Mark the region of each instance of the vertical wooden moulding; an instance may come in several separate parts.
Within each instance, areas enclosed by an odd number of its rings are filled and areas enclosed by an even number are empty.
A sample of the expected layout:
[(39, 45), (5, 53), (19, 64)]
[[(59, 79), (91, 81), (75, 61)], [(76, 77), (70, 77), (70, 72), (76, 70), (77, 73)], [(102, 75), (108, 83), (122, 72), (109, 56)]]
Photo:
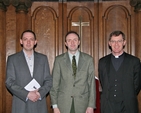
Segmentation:
[[(140, 24), (141, 16), (141, 12), (135, 12), (135, 37), (133, 38), (137, 39), (135, 41), (135, 56), (136, 56), (141, 59), (141, 34), (140, 36), (141, 28), (141, 22)], [(138, 95), (138, 103), (139, 105), (138, 104), (139, 108), (139, 113), (141, 113), (141, 90), (140, 93)]]
[(16, 17), (17, 21), (16, 19), (17, 23), (16, 21), (16, 35), (17, 33), (16, 39), (17, 37), (16, 46), (16, 50), (17, 52), (21, 50), (22, 49), (20, 44), (20, 40), (22, 32), (27, 29), (28, 24), (27, 15), (25, 12), (21, 11), (22, 12), (17, 12)]
[(141, 16), (141, 12), (136, 12), (135, 15), (135, 39), (136, 37), (135, 44), (135, 49), (136, 47), (135, 51), (135, 55), (141, 59), (141, 50), (140, 52), (141, 46), (141, 34), (140, 36), (141, 28), (141, 22), (140, 24)]
[(6, 22), (5, 21), (6, 16), (5, 11), (4, 11), (0, 9), (0, 101), (1, 99), (0, 104), (0, 113), (4, 113), (5, 111), (4, 112), (5, 108), (4, 110), (5, 104), (5, 98), (6, 100), (5, 93), (5, 89), (4, 91), (5, 87), (5, 73), (6, 75), (5, 71), (5, 68), (6, 64), (5, 66), (6, 62), (6, 44), (5, 46), (6, 42), (5, 29), (6, 24), (5, 26)]
[[(64, 3), (60, 2), (58, 3), (59, 9), (58, 14), (59, 12), (58, 17), (58, 24), (56, 30), (57, 28), (57, 32), (59, 37), (60, 38), (56, 39), (57, 44), (56, 42), (56, 48), (57, 46), (56, 50), (58, 47), (58, 50), (56, 52), (56, 56), (60, 54), (62, 54), (63, 49), (62, 49), (64, 45), (63, 40), (62, 42), (63, 34), (63, 29), (62, 31), (63, 27), (62, 25), (63, 23), (63, 18), (62, 20), (63, 12), (63, 4)], [(62, 45), (63, 45), (63, 46), (62, 47)]]

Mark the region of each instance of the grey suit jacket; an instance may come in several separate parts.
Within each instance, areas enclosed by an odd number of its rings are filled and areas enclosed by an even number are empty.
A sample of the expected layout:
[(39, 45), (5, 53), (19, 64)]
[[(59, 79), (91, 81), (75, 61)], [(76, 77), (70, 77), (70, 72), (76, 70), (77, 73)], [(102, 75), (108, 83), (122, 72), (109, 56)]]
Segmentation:
[[(6, 86), (13, 96), (12, 109), (12, 113), (47, 113), (46, 96), (52, 86), (52, 76), (50, 75), (50, 71), (48, 63), (48, 60), (46, 56), (42, 54), (35, 52), (34, 53), (34, 67), (33, 78), (31, 77), (30, 73), (23, 51), (20, 52), (15, 54), (8, 57), (7, 63), (6, 76)], [(26, 100), (29, 92), (24, 89), (24, 87), (33, 79), (34, 77), (41, 86), (41, 89), (40, 87), (39, 92), (41, 96), (41, 100), (39, 100), (35, 102), (29, 101), (31, 100)]]
[[(122, 65), (124, 71), (122, 72), (123, 80), (121, 82), (123, 94), (123, 99), (126, 109), (127, 113), (138, 113), (137, 95), (139, 92), (141, 88), (141, 73), (140, 60), (137, 58), (129, 54), (125, 53), (124, 52), (125, 56), (124, 59), (121, 65)], [(108, 55), (104, 57), (99, 60), (99, 76), (102, 88), (101, 101), (101, 113), (104, 113), (105, 107), (108, 102), (109, 90), (109, 78), (108, 74), (110, 71), (111, 54)]]
[(74, 100), (74, 105), (76, 109), (76, 113), (85, 113), (87, 107), (90, 107), (95, 108), (95, 103), (96, 95), (95, 88), (94, 71), (93, 58), (87, 54), (80, 52), (80, 54), (77, 71), (75, 80), (74, 78), (70, 60), (68, 54), (68, 52), (65, 53), (57, 57), (56, 58), (54, 63), (53, 74), (53, 86), (50, 92), (52, 105), (57, 104), (59, 109), (60, 109), (61, 113), (70, 113), (71, 106), (72, 102), (72, 97)]

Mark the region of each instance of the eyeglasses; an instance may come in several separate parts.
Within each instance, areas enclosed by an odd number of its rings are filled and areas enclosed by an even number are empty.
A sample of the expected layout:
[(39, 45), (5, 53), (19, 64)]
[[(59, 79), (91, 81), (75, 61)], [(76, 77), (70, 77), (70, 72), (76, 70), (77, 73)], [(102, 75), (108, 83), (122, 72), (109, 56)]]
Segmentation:
[(118, 40), (116, 41), (114, 40), (109, 41), (114, 44), (117, 43), (122, 43), (124, 41), (122, 40)]

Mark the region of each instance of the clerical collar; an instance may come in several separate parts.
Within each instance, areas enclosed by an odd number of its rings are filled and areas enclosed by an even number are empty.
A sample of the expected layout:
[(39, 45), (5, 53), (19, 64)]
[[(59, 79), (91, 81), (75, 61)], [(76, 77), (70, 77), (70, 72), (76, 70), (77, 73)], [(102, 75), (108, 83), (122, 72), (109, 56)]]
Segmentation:
[(117, 58), (121, 57), (124, 53), (123, 51), (123, 53), (117, 56), (116, 56), (112, 54), (115, 58)]
[(119, 58), (119, 56), (115, 56), (115, 58)]

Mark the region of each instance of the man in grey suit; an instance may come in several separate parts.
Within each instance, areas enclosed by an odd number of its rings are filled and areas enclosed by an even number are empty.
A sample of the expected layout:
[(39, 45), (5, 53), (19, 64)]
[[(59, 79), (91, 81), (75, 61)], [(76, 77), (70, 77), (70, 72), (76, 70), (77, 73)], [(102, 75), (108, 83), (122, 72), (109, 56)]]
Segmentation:
[[(37, 43), (36, 36), (34, 32), (30, 30), (27, 30), (23, 32), (21, 36), (20, 43), (21, 44), (23, 48), (22, 51), (19, 52), (8, 57), (7, 63), (6, 76), (6, 85), (7, 89), (11, 92), (13, 96), (12, 109), (12, 113), (47, 113), (46, 96), (52, 86), (52, 75), (51, 77), (50, 72), (47, 56), (40, 53), (38, 53), (34, 51), (34, 47)], [(37, 82), (35, 82), (33, 83), (33, 87), (31, 84), (30, 88), (25, 89), (25, 86), (29, 84), (33, 79)], [(38, 85), (36, 84), (39, 84), (39, 88), (35, 87)]]
[(124, 53), (124, 48), (126, 44), (125, 36), (123, 32), (121, 31), (114, 31), (110, 34), (109, 41), (109, 46), (112, 52), (111, 54), (105, 56), (99, 60), (99, 76), (102, 89), (101, 98), (101, 113), (138, 113), (138, 105), (137, 96), (141, 88), (141, 74), (140, 59), (125, 52)]
[[(51, 102), (53, 107), (54, 113), (92, 113), (94, 112), (96, 96), (95, 87), (94, 68), (93, 59), (91, 56), (85, 53), (79, 51), (78, 48), (80, 44), (80, 39), (79, 35), (75, 32), (73, 31), (71, 31), (67, 33), (65, 37), (65, 47), (66, 45), (68, 51), (56, 57), (54, 64), (53, 73), (53, 87), (52, 87), (50, 92), (51, 98)], [(72, 66), (73, 62), (72, 60), (74, 55), (75, 56), (76, 62), (76, 72), (73, 72)]]

